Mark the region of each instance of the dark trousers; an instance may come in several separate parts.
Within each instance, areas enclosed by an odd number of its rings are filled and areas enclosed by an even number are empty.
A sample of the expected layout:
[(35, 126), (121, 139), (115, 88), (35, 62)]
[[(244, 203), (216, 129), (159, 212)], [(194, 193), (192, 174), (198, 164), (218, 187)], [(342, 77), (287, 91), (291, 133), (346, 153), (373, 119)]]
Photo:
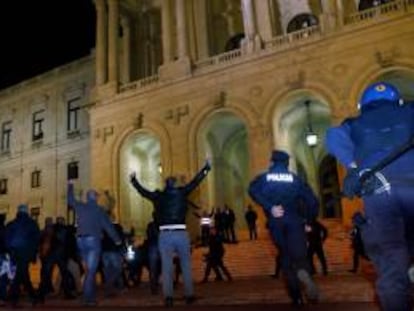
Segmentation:
[(148, 250), (148, 263), (149, 269), (150, 285), (151, 293), (155, 295), (158, 291), (158, 289), (159, 281), (161, 273), (161, 259), (159, 251), (158, 246), (157, 244), (153, 245), (149, 245)]
[(325, 276), (327, 273), (327, 265), (325, 256), (322, 243), (312, 243), (308, 246), (307, 255), (310, 266), (310, 271), (313, 275), (316, 271), (313, 259), (315, 253), (321, 264), (323, 273)]
[(233, 243), (237, 241), (236, 238), (235, 230), (234, 228), (234, 224), (231, 224), (227, 226), (225, 230), (225, 240), (228, 242)]
[(256, 240), (257, 238), (257, 228), (255, 223), (249, 223), (248, 226), (249, 232), (249, 236), (250, 240)]
[(65, 297), (70, 297), (75, 290), (74, 283), (71, 279), (73, 277), (69, 271), (67, 267), (67, 260), (63, 254), (53, 253), (41, 259), (41, 281), (39, 287), (39, 293), (41, 297), (43, 297), (50, 292), (53, 292), (52, 278), (52, 274), (54, 265), (57, 265), (62, 279), (62, 283), (61, 286), (63, 290)]
[(411, 309), (411, 285), (407, 275), (407, 271), (410, 265), (410, 259), (414, 251), (414, 193), (412, 190), (412, 185), (400, 185), (391, 183), (391, 190), (390, 194), (386, 193), (371, 195), (364, 197), (364, 204), (367, 222), (360, 227), (366, 253), (372, 261), (376, 269), (378, 276), (376, 283), (377, 293), (383, 310), (407, 311)]
[(210, 229), (210, 225), (202, 225), (201, 228), (201, 243), (203, 246), (207, 246), (208, 244), (209, 235)]
[(16, 264), (16, 272), (15, 277), (11, 284), (9, 291), (10, 300), (13, 304), (17, 304), (20, 297), (21, 286), (23, 286), (33, 302), (36, 297), (35, 292), (30, 279), (29, 270), (29, 266), (31, 257), (26, 251), (18, 250), (13, 250), (11, 253), (11, 257), (12, 261)]
[(293, 223), (289, 224), (278, 223), (269, 228), (272, 238), (279, 251), (280, 257), (281, 269), (286, 280), (289, 295), (294, 302), (302, 299), (301, 286), (298, 276), (298, 270), (304, 270), (308, 272), (310, 270), (307, 257), (306, 236), (302, 223)]
[(204, 275), (203, 282), (207, 282), (211, 271), (211, 269), (213, 269), (216, 275), (216, 279), (218, 280), (222, 280), (223, 278), (221, 272), (223, 272), (225, 276), (226, 276), (228, 280), (232, 280), (231, 274), (230, 274), (229, 270), (225, 267), (223, 262), (222, 257), (209, 257), (209, 255), (207, 255), (206, 264), (205, 274)]

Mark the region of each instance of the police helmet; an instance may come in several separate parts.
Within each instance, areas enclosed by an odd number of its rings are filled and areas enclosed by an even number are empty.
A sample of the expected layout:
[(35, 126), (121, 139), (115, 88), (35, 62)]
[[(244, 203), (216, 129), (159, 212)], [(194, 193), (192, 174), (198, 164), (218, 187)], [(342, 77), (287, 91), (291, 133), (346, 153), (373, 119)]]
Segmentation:
[(361, 97), (360, 102), (360, 108), (369, 105), (373, 102), (380, 101), (384, 101), (399, 102), (401, 98), (399, 92), (397, 88), (391, 84), (386, 82), (377, 82), (368, 86), (364, 91)]

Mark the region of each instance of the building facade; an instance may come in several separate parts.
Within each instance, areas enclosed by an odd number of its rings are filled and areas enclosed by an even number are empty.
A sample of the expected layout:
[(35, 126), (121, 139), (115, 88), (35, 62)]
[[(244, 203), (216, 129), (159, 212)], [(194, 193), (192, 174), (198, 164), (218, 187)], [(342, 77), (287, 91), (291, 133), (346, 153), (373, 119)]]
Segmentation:
[[(8, 179), (6, 195), (0, 195), (0, 204), (10, 207), (23, 200), (28, 200), (33, 208), (42, 203), (40, 217), (66, 213), (64, 191), (70, 168), (77, 163), (79, 173), (77, 187), (80, 195), (88, 186), (109, 194), (104, 201), (124, 225), (142, 231), (150, 219), (152, 206), (129, 186), (129, 173), (136, 172), (139, 180), (149, 189), (161, 188), (163, 178), (174, 174), (182, 182), (188, 181), (209, 157), (212, 161), (213, 171), (189, 200), (207, 211), (228, 204), (236, 213), (239, 229), (244, 226), (244, 209), (250, 201), (246, 191), (249, 181), (268, 166), (271, 149), (278, 148), (287, 150), (292, 156), (291, 167), (309, 181), (321, 200), (321, 217), (338, 218), (346, 224), (359, 203), (340, 200), (340, 181), (344, 171), (324, 150), (324, 135), (326, 128), (357, 112), (357, 102), (362, 90), (370, 83), (381, 79), (394, 83), (400, 88), (406, 101), (414, 101), (414, 0), (377, 1), (313, 0), (163, 0), (156, 1), (114, 0), (95, 0), (96, 14), (96, 48), (91, 57), (72, 65), (73, 69), (53, 71), (62, 82), (48, 82), (47, 77), (3, 91), (1, 106), (5, 114), (3, 133), (7, 132), (7, 122), (12, 121), (11, 152), (3, 155), (0, 163), (4, 179)], [(45, 130), (41, 146), (34, 146), (27, 133), (36, 122), (39, 109), (47, 114), (42, 124)], [(73, 98), (71, 94), (77, 94), (81, 130), (74, 134), (68, 129)], [(41, 170), (44, 189), (29, 188), (32, 171)], [(316, 134), (316, 144), (307, 144), (308, 134)], [(196, 226), (196, 219), (190, 218), (189, 223)]]

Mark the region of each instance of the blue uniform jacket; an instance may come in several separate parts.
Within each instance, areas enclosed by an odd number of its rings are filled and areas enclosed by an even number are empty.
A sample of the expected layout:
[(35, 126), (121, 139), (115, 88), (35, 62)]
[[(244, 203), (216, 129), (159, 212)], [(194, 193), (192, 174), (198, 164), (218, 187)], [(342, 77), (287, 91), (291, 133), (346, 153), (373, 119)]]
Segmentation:
[[(414, 134), (414, 104), (406, 104), (400, 107), (397, 103), (383, 102), (353, 118), (346, 119), (341, 125), (328, 129), (326, 136), (326, 145), (328, 152), (335, 156), (345, 167), (349, 168), (351, 163), (355, 162), (360, 169), (369, 168), (376, 164), (392, 152), (408, 141)], [(384, 168), (382, 171), (386, 177), (397, 179), (409, 175), (414, 177), (414, 150), (411, 149)]]
[(268, 224), (270, 228), (276, 224), (276, 219), (271, 214), (271, 208), (275, 205), (282, 205), (284, 208), (284, 215), (281, 220), (285, 224), (302, 224), (306, 220), (310, 220), (318, 216), (319, 203), (311, 188), (296, 175), (288, 170), (286, 165), (277, 163), (271, 166), (267, 172), (260, 175), (253, 180), (249, 187), (249, 194), (256, 203), (262, 206), (268, 219)]

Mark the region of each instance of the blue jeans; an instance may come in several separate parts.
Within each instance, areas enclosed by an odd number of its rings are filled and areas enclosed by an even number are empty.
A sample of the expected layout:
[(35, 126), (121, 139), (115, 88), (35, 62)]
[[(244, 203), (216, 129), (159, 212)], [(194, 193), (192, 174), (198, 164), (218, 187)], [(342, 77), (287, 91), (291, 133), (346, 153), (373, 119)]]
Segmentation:
[(122, 285), (122, 257), (120, 252), (114, 251), (107, 252), (103, 252), (102, 255), (103, 268), (105, 279), (105, 286), (106, 294), (112, 294), (115, 288), (121, 289)]
[(193, 284), (191, 266), (191, 257), (190, 240), (187, 231), (183, 230), (177, 230), (173, 231), (160, 231), (159, 240), (159, 248), (161, 257), (162, 269), (162, 285), (164, 297), (173, 297), (173, 279), (174, 273), (173, 262), (174, 254), (177, 254), (180, 260), (181, 267), (184, 286), (184, 294), (186, 297), (190, 297), (194, 295), (194, 291)]
[(361, 232), (366, 252), (372, 261), (378, 274), (376, 285), (379, 299), (384, 310), (403, 311), (407, 311), (412, 310), (411, 293), (411, 286), (407, 272), (410, 265), (410, 260), (414, 254), (414, 195), (411, 184), (405, 185), (396, 183), (392, 183), (391, 192), (373, 195), (364, 197), (365, 214), (368, 222), (361, 227)]
[(96, 281), (95, 279), (101, 252), (101, 242), (99, 238), (92, 236), (83, 236), (77, 238), (77, 243), (80, 253), (82, 260), (86, 267), (85, 276), (83, 283), (83, 299), (85, 303), (96, 303)]

